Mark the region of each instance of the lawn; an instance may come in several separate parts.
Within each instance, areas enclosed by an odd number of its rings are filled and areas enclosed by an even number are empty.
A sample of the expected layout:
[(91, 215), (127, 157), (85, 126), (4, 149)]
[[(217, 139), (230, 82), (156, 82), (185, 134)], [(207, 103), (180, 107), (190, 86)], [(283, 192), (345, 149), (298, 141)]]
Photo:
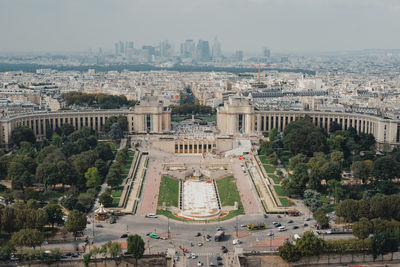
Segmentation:
[(286, 196), (286, 195), (283, 191), (281, 187), (282, 186), (276, 185), (274, 185), (274, 188), (278, 196)]
[(289, 201), (288, 199), (284, 197), (280, 197), (279, 199), (282, 205), (283, 206), (287, 207), (289, 206), (293, 206), (294, 204), (290, 202)]
[(165, 201), (167, 206), (171, 206), (178, 207), (179, 189), (179, 181), (170, 177), (166, 176), (162, 176), (162, 177), (159, 190), (158, 205), (161, 206), (163, 205), (163, 201), (164, 203)]
[(241, 207), (241, 203), (240, 196), (238, 192), (236, 184), (233, 176), (230, 176), (223, 178), (216, 181), (222, 206), (233, 206), (235, 202), (239, 202), (238, 203)]
[(111, 193), (112, 197), (116, 197), (119, 198), (122, 194), (122, 192), (124, 188), (124, 186), (120, 186), (116, 187), (114, 190), (113, 189)]
[(280, 184), (281, 180), (282, 179), (277, 176), (273, 174), (268, 174), (268, 175), (272, 180), (273, 178), (274, 183), (276, 184)]
[(189, 119), (192, 117), (190, 116), (172, 116), (171, 119), (171, 121), (176, 122), (180, 122), (184, 120)]
[(274, 173), (275, 172), (275, 168), (271, 165), (266, 165), (264, 164), (263, 166), (266, 172), (269, 173)]
[(111, 206), (112, 207), (118, 207), (118, 206), (120, 199), (119, 197), (115, 197), (117, 198), (113, 198), (113, 200)]
[[(178, 220), (181, 221), (198, 222), (199, 223), (205, 222), (206, 221), (196, 220), (196, 221), (175, 216), (174, 214), (168, 211), (161, 210), (157, 210), (156, 214), (163, 215), (172, 219)], [(244, 212), (243, 208), (239, 208), (241, 209), (231, 211), (225, 216), (220, 218), (208, 220), (206, 220), (207, 222), (218, 221), (223, 221), (234, 217), (239, 215), (244, 214)]]
[(262, 164), (270, 164), (270, 163), (266, 157), (265, 155), (259, 155), (259, 158)]
[(216, 122), (216, 117), (215, 115), (213, 116), (197, 116), (194, 118), (202, 120), (209, 122)]

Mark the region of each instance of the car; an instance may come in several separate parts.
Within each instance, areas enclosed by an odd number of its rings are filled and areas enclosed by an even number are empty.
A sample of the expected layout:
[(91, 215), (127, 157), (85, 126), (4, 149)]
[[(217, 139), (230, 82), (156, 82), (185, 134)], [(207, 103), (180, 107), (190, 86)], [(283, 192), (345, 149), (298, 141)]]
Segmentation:
[(282, 225), (279, 223), (274, 225), (276, 227), (280, 227)]
[(71, 257), (76, 258), (78, 257), (78, 255), (74, 253), (73, 254), (72, 252)]
[(101, 224), (97, 224), (96, 227), (101, 228), (103, 228), (103, 225)]
[(69, 257), (65, 255), (61, 255), (61, 259), (67, 259)]
[(188, 254), (186, 254), (186, 258), (189, 259), (191, 258), (191, 256), (188, 252)]
[(222, 257), (218, 255), (216, 259), (218, 260), (216, 261), (221, 261), (222, 259)]
[(239, 226), (243, 227), (247, 227), (247, 224), (242, 224)]
[(262, 215), (265, 217), (263, 218), (268, 218), (268, 215), (266, 214)]
[(225, 246), (221, 246), (221, 250), (223, 250), (227, 248)]
[(290, 220), (286, 223), (293, 223), (293, 220)]
[(203, 266), (203, 263), (200, 261), (198, 261), (197, 266)]
[(275, 225), (277, 225), (279, 223), (275, 221), (274, 220), (272, 224)]
[(332, 231), (329, 230), (324, 233), (328, 235), (332, 234)]
[(198, 246), (200, 247), (204, 245), (203, 244), (202, 242), (198, 242)]
[(175, 262), (179, 261), (179, 257), (178, 256), (174, 256), (174, 262)]
[(210, 267), (215, 267), (217, 266), (213, 263), (210, 263)]
[(272, 232), (270, 232), (266, 235), (269, 236), (274, 236), (274, 233)]
[(280, 227), (279, 232), (287, 231), (287, 228), (281, 228)]
[(294, 227), (293, 225), (293, 229), (298, 229), (299, 227), (295, 225)]
[(199, 232), (194, 236), (197, 237), (201, 236), (201, 233)]
[(304, 223), (303, 226), (306, 227), (309, 225), (306, 223)]
[(224, 229), (220, 226), (218, 226), (217, 231), (222, 231)]
[(206, 241), (209, 242), (211, 241), (211, 238), (206, 238)]
[(162, 237), (159, 239), (163, 240), (167, 240), (169, 238), (165, 237)]
[(192, 259), (196, 259), (197, 257), (197, 255), (193, 253), (192, 252), (191, 257)]
[(234, 239), (232, 243), (234, 245), (240, 244), (242, 242), (238, 239)]
[(72, 254), (73, 253), (69, 252), (64, 255), (68, 257), (72, 256)]
[(311, 219), (312, 218), (308, 217), (304, 220), (306, 221), (310, 221)]
[(148, 236), (152, 233), (148, 232), (147, 231), (146, 236)]
[(281, 215), (280, 216), (278, 213), (277, 218), (282, 218)]
[(227, 253), (228, 251), (228, 249), (226, 247), (223, 251), (223, 253)]
[(156, 234), (154, 233), (151, 233), (150, 232), (149, 237), (156, 239), (157, 239), (161, 238)]
[(120, 238), (127, 238), (129, 236), (125, 233), (121, 235)]
[(159, 217), (155, 214), (153, 213), (149, 213), (144, 216), (147, 218), (157, 218)]
[(223, 262), (218, 262), (217, 265), (219, 266), (223, 266)]

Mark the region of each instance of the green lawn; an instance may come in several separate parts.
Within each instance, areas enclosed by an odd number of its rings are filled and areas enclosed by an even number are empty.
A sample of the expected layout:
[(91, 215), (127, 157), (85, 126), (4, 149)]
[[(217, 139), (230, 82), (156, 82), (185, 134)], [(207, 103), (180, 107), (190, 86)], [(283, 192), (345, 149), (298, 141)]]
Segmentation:
[(265, 155), (259, 155), (259, 158), (262, 164), (270, 164), (270, 163), (266, 157)]
[(118, 186), (120, 187), (117, 187), (113, 190), (112, 190), (111, 194), (113, 198), (119, 198), (122, 194), (122, 192), (124, 188), (123, 186)]
[(233, 176), (230, 176), (223, 178), (216, 181), (222, 206), (233, 206), (235, 202), (239, 202), (238, 203), (241, 207), (241, 203), (240, 196), (238, 192), (236, 184)]
[(159, 190), (158, 205), (161, 206), (165, 201), (167, 206), (171, 206), (178, 207), (179, 189), (179, 181), (175, 179), (171, 178), (167, 176), (162, 176), (162, 177)]
[(293, 203), (289, 203), (289, 200), (288, 199), (284, 197), (280, 197), (279, 199), (282, 205), (283, 206), (287, 207), (295, 205)]
[(184, 120), (189, 119), (192, 117), (190, 116), (172, 116), (171, 119), (171, 121), (176, 122), (180, 122)]
[(277, 176), (273, 174), (268, 174), (269, 177), (272, 178), (275, 184), (280, 184), (281, 180), (282, 179)]
[(274, 185), (274, 188), (278, 196), (286, 196), (286, 195), (283, 191), (281, 187), (282, 186), (276, 185)]
[(216, 116), (214, 115), (212, 116), (197, 116), (194, 118), (202, 120), (209, 122), (216, 122)]
[(266, 172), (269, 173), (274, 173), (275, 172), (275, 168), (271, 165), (266, 165), (264, 164), (263, 166)]
[(113, 198), (113, 200), (111, 206), (112, 207), (118, 207), (118, 206), (120, 199), (119, 197), (115, 197), (117, 198)]

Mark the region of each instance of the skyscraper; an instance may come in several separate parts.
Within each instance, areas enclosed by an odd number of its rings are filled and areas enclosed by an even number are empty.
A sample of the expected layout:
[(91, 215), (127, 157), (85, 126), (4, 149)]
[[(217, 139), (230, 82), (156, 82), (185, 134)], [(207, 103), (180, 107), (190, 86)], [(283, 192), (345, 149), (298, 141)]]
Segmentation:
[(270, 50), (267, 48), (263, 48), (263, 56), (267, 58), (271, 57), (270, 56)]
[(197, 47), (196, 53), (197, 55), (197, 59), (200, 61), (208, 61), (210, 58), (210, 52), (209, 43), (208, 41), (200, 40), (199, 41)]
[(221, 57), (221, 44), (218, 42), (217, 37), (215, 37), (212, 48), (212, 58), (214, 61)]
[(167, 57), (167, 58), (172, 56), (173, 55), (173, 51), (172, 46), (168, 41), (169, 40), (165, 40), (160, 43), (160, 56), (163, 57)]
[(188, 39), (188, 40), (184, 41), (186, 42), (181, 44), (181, 49), (180, 53), (181, 57), (188, 58), (193, 58), (195, 50), (195, 45), (193, 40)]

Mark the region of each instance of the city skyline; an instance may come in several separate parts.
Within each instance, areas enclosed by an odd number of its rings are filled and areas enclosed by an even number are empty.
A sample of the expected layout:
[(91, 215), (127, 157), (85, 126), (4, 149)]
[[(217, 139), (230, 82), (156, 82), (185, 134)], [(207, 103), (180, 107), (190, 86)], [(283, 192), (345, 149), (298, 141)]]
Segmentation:
[(400, 31), (400, 4), (393, 0), (380, 1), (342, 0), (334, 1), (318, 0), (284, 1), (270, 0), (230, 1), (225, 0), (196, 3), (179, 0), (165, 1), (115, 1), (111, 2), (101, 1), (55, 1), (41, 0), (33, 2), (24, 0), (18, 1), (5, 0), (0, 5), (0, 30), (2, 34), (0, 49), (3, 53), (12, 52), (83, 52), (92, 49), (102, 48), (106, 51), (112, 51), (114, 42), (121, 40), (132, 40), (138, 46), (159, 44), (163, 40), (168, 40), (179, 53), (179, 45), (187, 39), (212, 41), (217, 36), (224, 53), (234, 53), (239, 49), (248, 54), (262, 53), (262, 48), (267, 47), (276, 52), (320, 52), (371, 49), (397, 49), (400, 42), (400, 36), (391, 33)]

